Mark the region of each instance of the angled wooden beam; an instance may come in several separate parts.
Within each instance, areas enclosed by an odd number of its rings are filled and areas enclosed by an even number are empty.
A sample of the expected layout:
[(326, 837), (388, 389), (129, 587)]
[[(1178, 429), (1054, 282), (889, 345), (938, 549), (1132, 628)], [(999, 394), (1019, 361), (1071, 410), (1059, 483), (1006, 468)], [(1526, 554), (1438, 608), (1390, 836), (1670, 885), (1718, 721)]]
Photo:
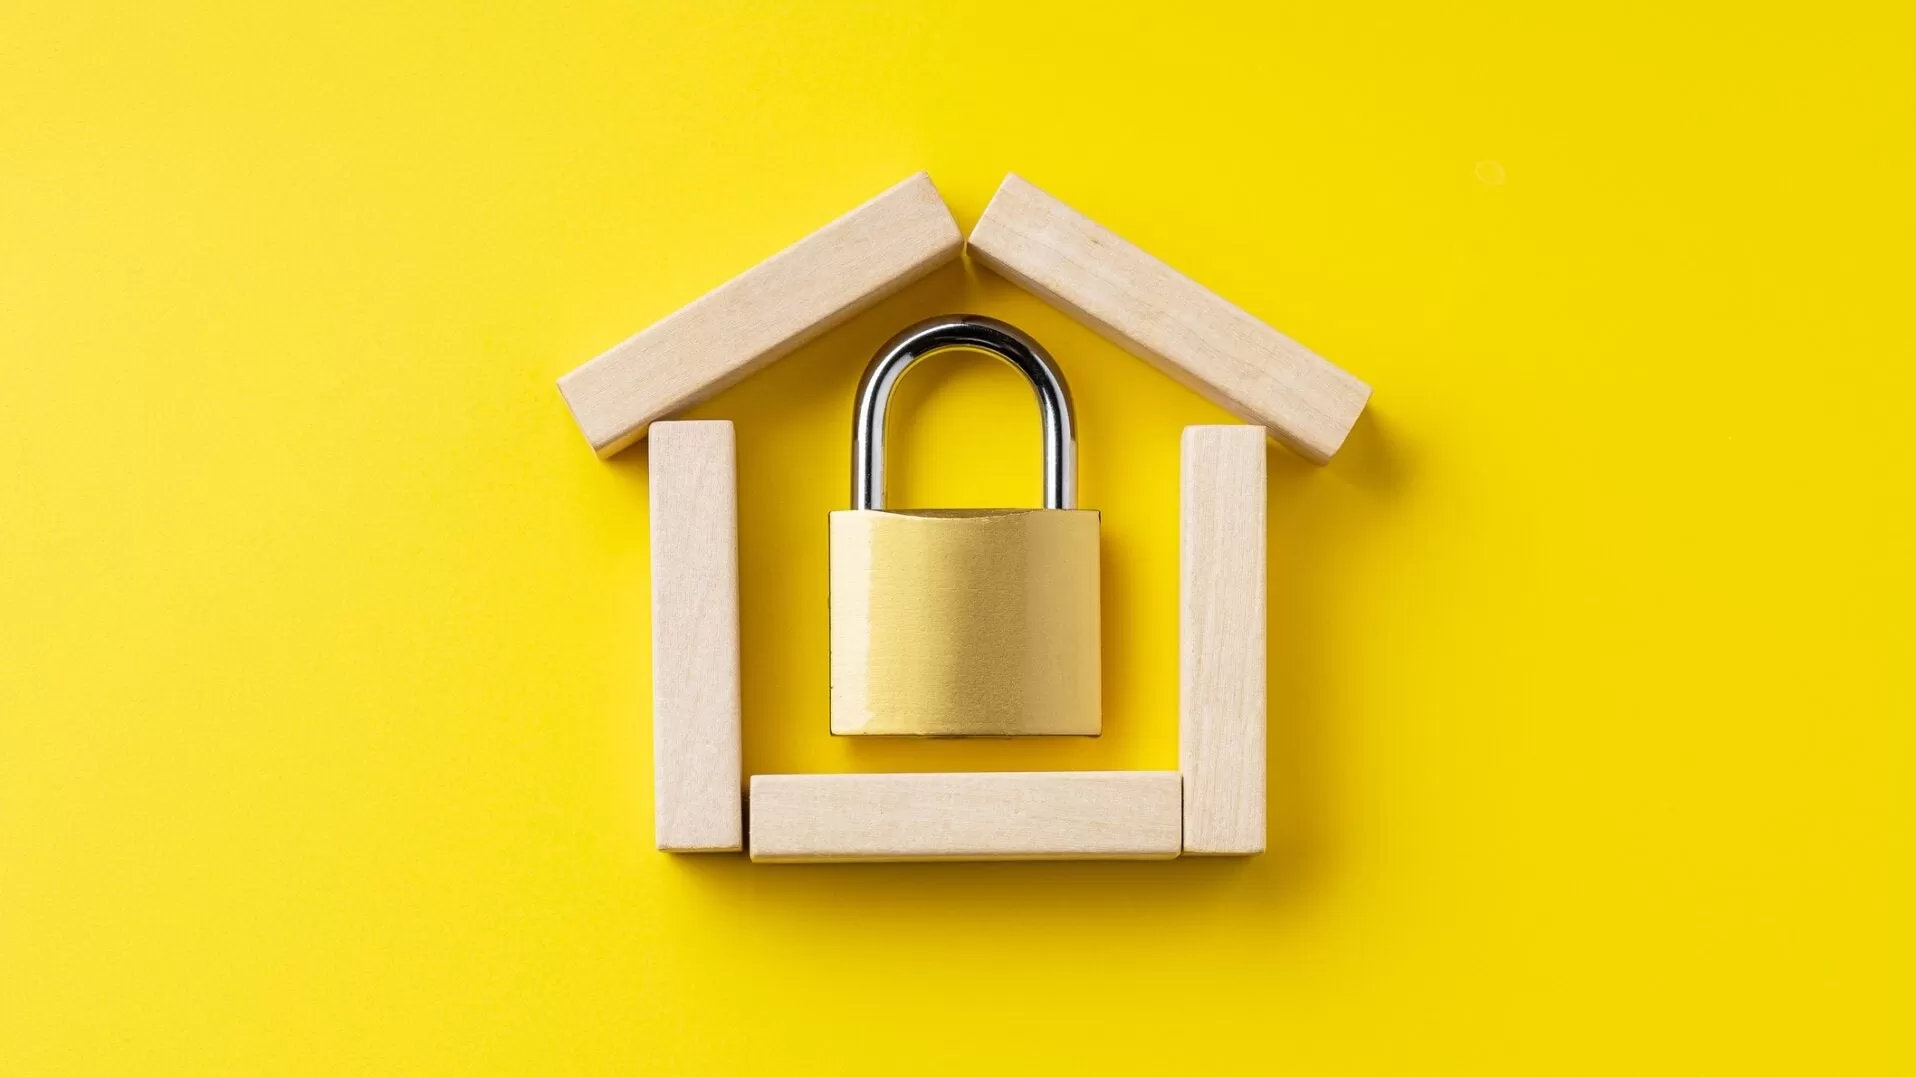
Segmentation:
[(668, 852), (735, 851), (742, 847), (742, 782), (735, 436), (730, 421), (654, 423), (650, 444), (650, 499), (655, 827), (657, 848)]
[(600, 457), (609, 456), (645, 437), (647, 425), (715, 395), (958, 255), (963, 237), (927, 174), (918, 173), (559, 379), (558, 386), (583, 434)]
[(1055, 305), (1094, 330), (1249, 423), (1268, 427), (1274, 436), (1314, 463), (1325, 463), (1336, 453), (1371, 395), (1368, 385), (1014, 174), (1006, 177), (969, 239), (970, 250), (981, 262)]
[(1266, 432), (1256, 426), (1191, 426), (1182, 438), (1180, 626), (1180, 770), (1183, 776), (1183, 852), (1197, 855), (1246, 855), (1264, 852), (1266, 841)]
[(905, 861), (916, 860), (1170, 859), (1178, 855), (1180, 840), (1180, 778), (1176, 772), (1090, 772), (761, 775), (752, 777), (750, 800), (750, 855), (757, 862)]

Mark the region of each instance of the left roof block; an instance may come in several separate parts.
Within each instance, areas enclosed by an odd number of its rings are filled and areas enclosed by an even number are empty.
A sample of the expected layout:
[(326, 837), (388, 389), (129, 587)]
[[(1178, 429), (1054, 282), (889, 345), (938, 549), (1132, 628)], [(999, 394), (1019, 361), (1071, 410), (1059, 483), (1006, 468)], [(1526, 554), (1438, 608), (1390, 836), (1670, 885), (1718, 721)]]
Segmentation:
[(558, 387), (589, 444), (603, 458), (644, 438), (650, 423), (701, 402), (747, 377), (958, 255), (963, 242), (958, 226), (928, 175), (921, 171), (559, 379)]

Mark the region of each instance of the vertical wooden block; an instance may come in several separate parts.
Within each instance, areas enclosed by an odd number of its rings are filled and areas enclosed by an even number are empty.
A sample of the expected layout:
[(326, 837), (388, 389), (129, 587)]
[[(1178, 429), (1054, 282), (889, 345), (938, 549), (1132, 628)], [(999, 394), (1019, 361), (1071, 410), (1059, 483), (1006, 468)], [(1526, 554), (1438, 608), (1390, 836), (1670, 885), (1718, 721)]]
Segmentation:
[(1273, 435), (1313, 462), (1324, 464), (1335, 454), (1368, 401), (1368, 385), (1014, 174), (1008, 175), (969, 238), (970, 249), (980, 261), (1066, 311), (1091, 328), (1246, 421), (1268, 427)]
[(757, 775), (751, 783), (751, 858), (763, 862), (1087, 859), (1169, 859), (1178, 855), (1180, 828), (1179, 775), (1174, 772), (1084, 772)]
[(958, 255), (962, 234), (929, 177), (920, 172), (559, 379), (559, 388), (583, 433), (599, 456), (608, 456), (644, 437), (649, 423), (691, 406), (727, 388)]
[(1263, 852), (1266, 841), (1266, 431), (1256, 426), (1191, 426), (1183, 433), (1181, 491), (1180, 750), (1184, 811), (1183, 851), (1195, 855), (1245, 855)]
[(655, 423), (650, 441), (650, 502), (656, 846), (676, 852), (740, 850), (743, 836), (735, 436), (730, 421)]

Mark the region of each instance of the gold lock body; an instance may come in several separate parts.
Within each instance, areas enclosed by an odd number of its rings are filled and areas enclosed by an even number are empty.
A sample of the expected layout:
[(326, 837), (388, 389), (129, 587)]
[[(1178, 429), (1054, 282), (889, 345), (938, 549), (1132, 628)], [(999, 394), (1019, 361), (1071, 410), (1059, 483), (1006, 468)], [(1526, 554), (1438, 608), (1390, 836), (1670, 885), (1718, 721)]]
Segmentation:
[(831, 731), (840, 735), (1014, 736), (1025, 735), (1097, 735), (1101, 730), (1099, 512), (1067, 509), (971, 509), (967, 510), (839, 510), (830, 515)]

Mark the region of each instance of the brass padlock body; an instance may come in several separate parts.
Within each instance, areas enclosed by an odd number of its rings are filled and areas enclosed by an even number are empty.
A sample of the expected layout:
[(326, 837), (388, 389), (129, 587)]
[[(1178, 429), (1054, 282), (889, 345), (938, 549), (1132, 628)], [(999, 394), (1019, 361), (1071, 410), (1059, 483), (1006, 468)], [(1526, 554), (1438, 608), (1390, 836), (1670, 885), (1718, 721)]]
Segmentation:
[(979, 509), (896, 511), (852, 510), (831, 513), (831, 725), (833, 734), (960, 736), (1097, 735), (1101, 730), (1099, 513), (1088, 510)]

